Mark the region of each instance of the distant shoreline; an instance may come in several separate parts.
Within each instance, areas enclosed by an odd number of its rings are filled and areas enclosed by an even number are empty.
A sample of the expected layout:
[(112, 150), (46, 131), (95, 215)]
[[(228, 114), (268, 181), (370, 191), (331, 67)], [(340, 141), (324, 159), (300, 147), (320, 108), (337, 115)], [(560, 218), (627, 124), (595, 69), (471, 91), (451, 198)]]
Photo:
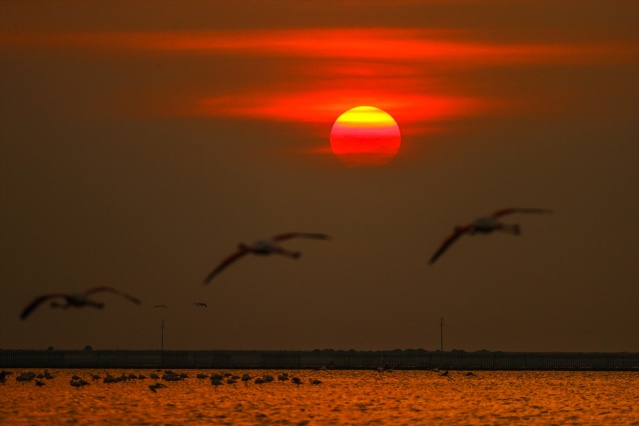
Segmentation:
[(0, 368), (170, 368), (203, 369), (375, 369), (382, 366), (399, 370), (424, 370), (435, 369), (458, 370), (528, 370), (551, 371), (555, 370), (572, 371), (639, 371), (639, 353), (553, 352), (499, 352), (487, 351), (467, 352), (459, 350), (447, 351), (405, 350), (381, 351), (329, 350), (299, 351), (217, 350), (198, 350), (194, 351), (176, 350), (0, 350)]

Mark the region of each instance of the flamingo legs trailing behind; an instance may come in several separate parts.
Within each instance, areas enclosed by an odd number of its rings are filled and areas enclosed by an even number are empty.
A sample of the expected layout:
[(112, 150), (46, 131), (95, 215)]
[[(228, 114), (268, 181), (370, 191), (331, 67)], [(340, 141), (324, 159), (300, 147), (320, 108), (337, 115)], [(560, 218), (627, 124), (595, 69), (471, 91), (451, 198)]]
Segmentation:
[(221, 272), (232, 263), (244, 256), (250, 253), (263, 256), (267, 255), (278, 254), (294, 259), (300, 258), (301, 253), (297, 251), (291, 251), (279, 245), (279, 242), (294, 238), (306, 238), (327, 240), (331, 238), (327, 235), (318, 233), (309, 233), (292, 232), (275, 235), (271, 238), (257, 241), (251, 245), (239, 244), (237, 251), (226, 258), (205, 278), (204, 283), (208, 284), (215, 276)]
[(499, 231), (509, 233), (513, 235), (520, 235), (520, 226), (517, 224), (506, 224), (498, 220), (503, 216), (516, 213), (552, 213), (553, 210), (537, 208), (506, 208), (497, 211), (487, 216), (477, 218), (472, 223), (462, 226), (457, 226), (454, 230), (442, 243), (431, 258), (429, 263), (432, 264), (460, 237), (465, 234), (472, 235), (479, 233), (489, 234), (495, 231)]

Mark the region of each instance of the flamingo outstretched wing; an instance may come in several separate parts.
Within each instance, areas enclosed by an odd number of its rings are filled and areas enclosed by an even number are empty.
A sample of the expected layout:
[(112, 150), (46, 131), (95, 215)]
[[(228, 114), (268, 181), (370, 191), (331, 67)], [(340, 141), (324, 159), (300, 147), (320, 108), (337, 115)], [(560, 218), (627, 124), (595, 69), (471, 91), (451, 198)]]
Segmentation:
[(209, 274), (204, 280), (204, 284), (208, 284), (213, 278), (227, 267), (232, 263), (240, 258), (250, 252), (250, 248), (242, 248), (225, 259), (212, 271)]
[(471, 229), (472, 225), (467, 225), (462, 227), (456, 227), (454, 231), (445, 239), (437, 250), (430, 259), (429, 263), (432, 264), (447, 250), (450, 245), (454, 242), (462, 235), (467, 232)]
[(287, 233), (279, 234), (272, 238), (273, 241), (281, 241), (293, 238), (305, 238), (318, 239), (329, 240), (331, 236), (321, 233), (310, 233), (292, 232)]
[(100, 292), (108, 292), (119, 295), (123, 297), (136, 304), (140, 304), (141, 302), (140, 300), (126, 293), (112, 287), (106, 286), (100, 286), (94, 287), (89, 289), (85, 291), (86, 296), (87, 295)]
[(66, 298), (67, 296), (66, 294), (58, 293), (50, 293), (52, 294), (47, 294), (36, 297), (30, 304), (25, 307), (20, 316), (21, 319), (25, 319), (32, 311), (42, 303), (50, 299), (60, 297)]
[(497, 218), (510, 214), (517, 213), (552, 213), (552, 210), (548, 209), (538, 208), (506, 208), (495, 211), (493, 214), (492, 212), (492, 217)]

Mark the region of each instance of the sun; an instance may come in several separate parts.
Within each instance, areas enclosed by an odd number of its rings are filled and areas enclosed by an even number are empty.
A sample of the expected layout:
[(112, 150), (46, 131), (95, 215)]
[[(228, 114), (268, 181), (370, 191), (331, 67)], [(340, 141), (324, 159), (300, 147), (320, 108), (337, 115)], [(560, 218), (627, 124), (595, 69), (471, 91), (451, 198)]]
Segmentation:
[(400, 130), (394, 118), (386, 112), (373, 106), (358, 106), (345, 112), (338, 117), (331, 130), (330, 141), (332, 151), (344, 165), (352, 167), (381, 166), (387, 164), (399, 151), (401, 140)]

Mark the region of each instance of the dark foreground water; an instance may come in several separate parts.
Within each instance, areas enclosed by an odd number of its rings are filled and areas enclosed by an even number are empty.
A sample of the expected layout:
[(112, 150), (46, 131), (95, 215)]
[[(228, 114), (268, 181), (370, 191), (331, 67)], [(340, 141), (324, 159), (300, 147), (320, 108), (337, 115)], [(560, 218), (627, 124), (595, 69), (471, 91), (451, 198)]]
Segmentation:
[[(238, 376), (247, 373), (254, 377), (249, 381), (214, 386), (209, 378), (197, 379), (198, 374), (226, 373), (218, 370), (175, 370), (189, 377), (175, 382), (148, 378), (156, 370), (95, 370), (49, 369), (52, 379), (39, 379), (44, 385), (36, 386), (35, 379), (19, 383), (15, 378), (28, 369), (13, 369), (0, 386), (0, 425), (92, 424), (179, 425), (187, 424), (252, 425), (282, 424), (287, 425), (445, 425), (462, 424), (469, 425), (530, 424), (639, 425), (639, 372), (476, 372), (472, 375), (459, 371), (452, 371), (446, 376), (434, 371), (400, 371), (390, 372), (339, 370), (318, 371), (306, 370), (288, 370), (289, 380), (278, 381), (279, 370), (225, 371)], [(131, 379), (114, 383), (103, 383), (107, 373), (113, 376), (146, 375), (146, 379)], [(70, 385), (73, 374), (91, 383), (79, 389)], [(273, 383), (255, 384), (254, 379), (267, 375), (274, 376)], [(156, 383), (167, 385), (153, 392), (148, 386)], [(299, 377), (301, 384), (292, 384), (291, 377)], [(317, 378), (323, 383), (314, 385), (308, 382)], [(100, 380), (92, 380), (92, 375), (100, 375)], [(30, 370), (37, 374), (44, 370)]]

